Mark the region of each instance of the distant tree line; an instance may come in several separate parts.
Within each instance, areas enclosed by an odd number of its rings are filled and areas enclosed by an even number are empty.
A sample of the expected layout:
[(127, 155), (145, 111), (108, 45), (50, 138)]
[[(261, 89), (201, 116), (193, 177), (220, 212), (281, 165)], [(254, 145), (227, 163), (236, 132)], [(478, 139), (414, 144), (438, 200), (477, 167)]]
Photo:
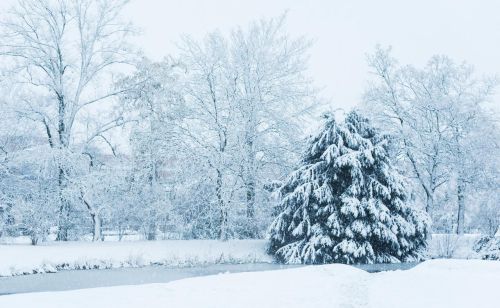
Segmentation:
[[(159, 238), (262, 238), (279, 212), (279, 192), (287, 183), (288, 176), (302, 161), (309, 131), (320, 126), (320, 113), (331, 108), (322, 102), (307, 72), (310, 41), (302, 37), (293, 37), (286, 33), (285, 17), (255, 22), (244, 28), (237, 27), (227, 35), (217, 32), (209, 33), (202, 41), (186, 37), (180, 39), (178, 53), (156, 63), (140, 55), (140, 48), (129, 43), (134, 30), (120, 14), (127, 1), (115, 0), (18, 0), (1, 24), (0, 51), (0, 233), (11, 236), (28, 235), (34, 245), (51, 234), (61, 241), (78, 239), (91, 233), (94, 241), (103, 240), (103, 230), (111, 230), (120, 237), (130, 232), (139, 233), (149, 240)], [(477, 78), (470, 66), (456, 64), (446, 57), (433, 57), (423, 69), (399, 65), (388, 50), (378, 48), (369, 59), (373, 77), (359, 108), (390, 141), (387, 152), (397, 173), (410, 179), (404, 199), (412, 207), (424, 209), (432, 218), (432, 229), (439, 232), (464, 232), (472, 230), (495, 233), (500, 221), (498, 202), (498, 115), (486, 107), (497, 84), (494, 80)]]

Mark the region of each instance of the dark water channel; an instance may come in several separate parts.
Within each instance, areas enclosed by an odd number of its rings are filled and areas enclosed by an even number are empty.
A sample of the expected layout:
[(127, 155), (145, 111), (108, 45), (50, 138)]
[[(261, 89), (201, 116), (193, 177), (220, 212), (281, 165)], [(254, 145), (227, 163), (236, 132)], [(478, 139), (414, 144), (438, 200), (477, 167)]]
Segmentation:
[[(35, 292), (59, 291), (113, 286), (126, 285), (133, 285), (153, 283), (163, 283), (186, 278), (218, 274), (223, 273), (232, 273), (276, 270), (297, 267), (302, 265), (288, 265), (265, 263), (253, 263), (251, 264), (219, 264), (200, 267), (180, 268), (173, 268), (158, 266), (153, 266), (138, 268), (124, 268), (97, 270), (64, 270), (56, 273), (27, 275), (22, 276), (4, 277), (0, 277), (0, 295)], [(354, 266), (369, 272), (375, 272), (395, 270), (405, 270), (413, 267), (418, 263), (403, 263), (399, 264), (382, 264), (360, 265)]]

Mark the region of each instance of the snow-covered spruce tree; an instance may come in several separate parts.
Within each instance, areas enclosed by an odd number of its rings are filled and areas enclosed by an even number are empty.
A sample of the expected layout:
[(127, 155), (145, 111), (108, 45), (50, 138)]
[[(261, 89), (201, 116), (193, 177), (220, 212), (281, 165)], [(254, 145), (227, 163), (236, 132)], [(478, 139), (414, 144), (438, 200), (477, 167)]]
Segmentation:
[(345, 263), (349, 264), (401, 262), (417, 259), (425, 246), (429, 219), (423, 211), (416, 210), (409, 205), (408, 196), (404, 179), (392, 166), (388, 153), (388, 138), (378, 133), (367, 120), (355, 112), (350, 112), (343, 123), (339, 123), (330, 115), (326, 116), (325, 126), (319, 134), (311, 139), (298, 169), (291, 174), (280, 189), (281, 199), (278, 209), (279, 213), (269, 229), (270, 241), (269, 252), (283, 263)]

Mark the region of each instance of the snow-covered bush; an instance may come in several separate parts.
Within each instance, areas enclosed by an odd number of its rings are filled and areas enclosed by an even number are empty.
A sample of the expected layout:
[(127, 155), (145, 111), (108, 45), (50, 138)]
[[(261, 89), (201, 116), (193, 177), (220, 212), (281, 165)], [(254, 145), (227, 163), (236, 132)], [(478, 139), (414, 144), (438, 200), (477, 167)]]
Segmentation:
[(479, 254), (483, 260), (500, 260), (500, 238), (496, 237), (486, 236), (479, 239), (474, 245), (473, 250)]
[(42, 195), (37, 195), (38, 199), (27, 200), (19, 199), (17, 200), (13, 209), (13, 214), (16, 220), (15, 227), (22, 232), (22, 234), (29, 236), (32, 245), (36, 245), (48, 236), (50, 229), (53, 225), (53, 217), (56, 216), (56, 209), (50, 201), (48, 202), (49, 199), (41, 199)]
[(498, 187), (491, 189), (485, 193), (479, 194), (475, 199), (479, 201), (475, 215), (473, 217), (473, 225), (482, 231), (482, 233), (490, 237), (494, 237), (500, 230), (500, 190)]
[(433, 241), (432, 249), (433, 257), (444, 258), (450, 258), (454, 257), (456, 252), (458, 248), (461, 237), (459, 235), (450, 233), (442, 234), (433, 236), (432, 243)]
[(280, 189), (281, 201), (277, 209), (279, 213), (270, 228), (270, 243), (269, 250), (279, 261), (287, 263), (376, 263), (405, 261), (420, 258), (422, 250), (426, 245), (426, 235), (428, 231), (428, 218), (424, 213), (411, 207), (405, 181), (393, 167), (387, 153), (389, 140), (371, 127), (370, 123), (355, 112), (350, 112), (343, 123), (339, 123), (331, 116), (326, 116), (326, 122), (322, 131), (311, 139), (300, 166), (288, 178)]

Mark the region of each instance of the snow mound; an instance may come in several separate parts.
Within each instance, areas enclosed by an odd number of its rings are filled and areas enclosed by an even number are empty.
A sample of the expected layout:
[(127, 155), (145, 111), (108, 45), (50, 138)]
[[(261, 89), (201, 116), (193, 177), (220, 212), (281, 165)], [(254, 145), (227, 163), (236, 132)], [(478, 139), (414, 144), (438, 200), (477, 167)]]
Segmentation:
[(266, 308), (325, 307), (406, 308), (471, 307), (498, 308), (498, 277), (500, 277), (500, 262), (476, 260), (432, 260), (407, 271), (398, 271), (370, 274), (346, 265), (333, 265), (309, 266), (300, 268), (262, 272), (227, 274), (187, 279), (164, 284), (112, 287), (48, 293), (34, 293), (0, 296), (0, 307), (32, 307), (35, 302), (38, 308), (72, 307), (76, 308), (121, 307), (174, 307), (178, 308), (203, 307), (257, 307)]

